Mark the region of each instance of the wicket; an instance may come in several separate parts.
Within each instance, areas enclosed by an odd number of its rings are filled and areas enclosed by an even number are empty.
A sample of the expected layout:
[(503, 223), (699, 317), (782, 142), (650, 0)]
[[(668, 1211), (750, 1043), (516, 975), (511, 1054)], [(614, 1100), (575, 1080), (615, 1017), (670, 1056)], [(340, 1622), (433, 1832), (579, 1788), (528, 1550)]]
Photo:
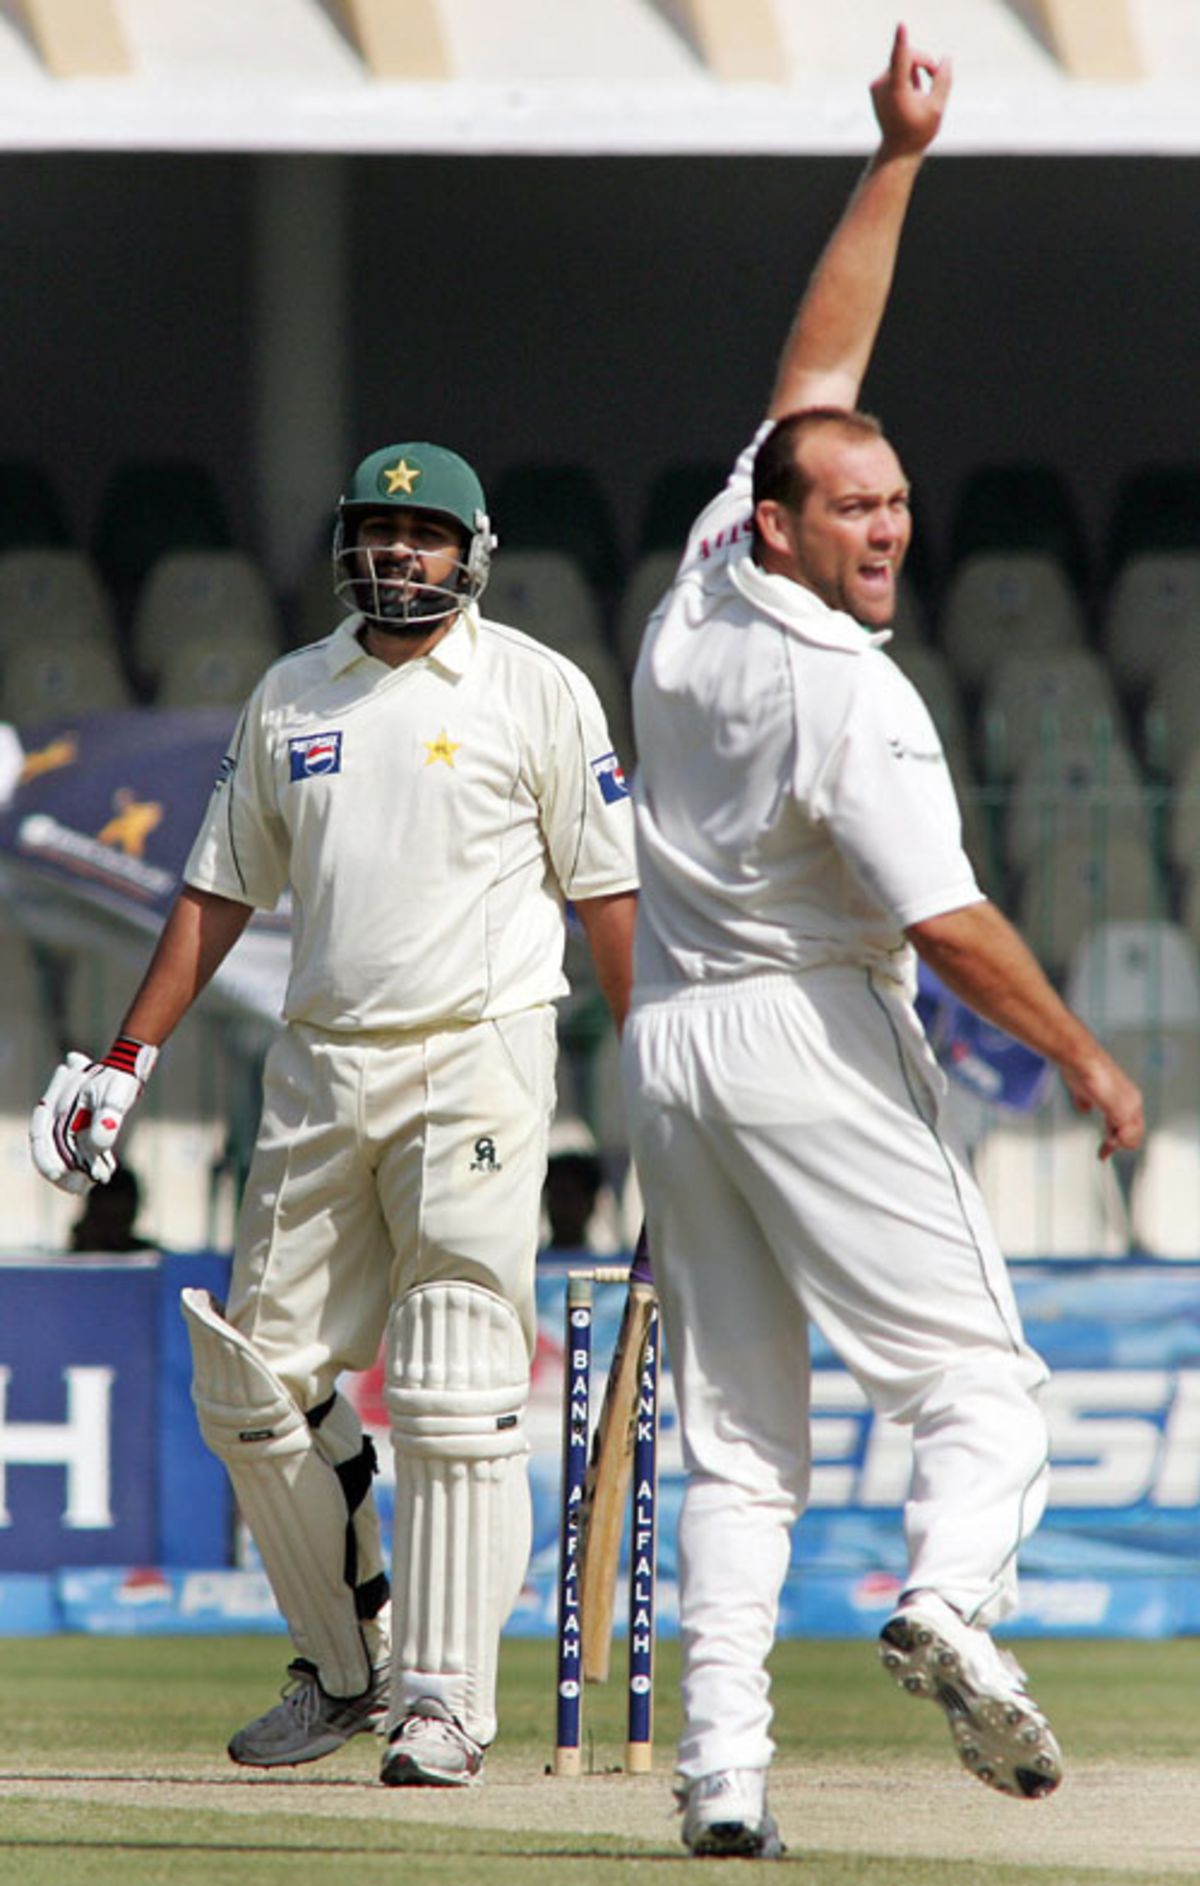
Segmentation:
[[(583, 1687), (581, 1620), (581, 1522), (591, 1440), (590, 1385), (595, 1284), (626, 1283), (630, 1272), (621, 1266), (597, 1266), (568, 1273), (564, 1354), (563, 1455), (558, 1605), (555, 1775), (576, 1776), (582, 1772)], [(655, 1579), (656, 1572), (659, 1321), (656, 1309), (649, 1324), (640, 1365), (634, 1446), (628, 1616), (626, 1772), (645, 1773), (652, 1767)]]

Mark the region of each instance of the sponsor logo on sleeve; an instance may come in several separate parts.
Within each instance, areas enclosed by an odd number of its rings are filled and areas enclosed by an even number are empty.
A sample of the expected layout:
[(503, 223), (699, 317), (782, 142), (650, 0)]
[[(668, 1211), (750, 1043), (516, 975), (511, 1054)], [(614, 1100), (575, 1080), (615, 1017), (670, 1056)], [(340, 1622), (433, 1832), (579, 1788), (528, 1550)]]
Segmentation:
[(599, 786), (604, 803), (609, 806), (629, 797), (629, 789), (623, 769), (615, 752), (610, 752), (591, 761), (591, 768)]
[(339, 773), (342, 759), (342, 735), (341, 730), (289, 738), (290, 780), (294, 782)]

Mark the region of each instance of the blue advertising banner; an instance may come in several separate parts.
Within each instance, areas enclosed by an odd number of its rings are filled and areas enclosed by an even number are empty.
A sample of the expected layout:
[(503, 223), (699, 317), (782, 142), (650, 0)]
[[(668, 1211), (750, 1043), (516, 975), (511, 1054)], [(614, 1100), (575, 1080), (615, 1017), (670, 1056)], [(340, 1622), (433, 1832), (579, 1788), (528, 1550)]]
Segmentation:
[[(224, 1291), (226, 1259), (187, 1256), (135, 1266), (0, 1266), (0, 1635), (60, 1628), (132, 1632), (280, 1630), (280, 1622), (251, 1545), (235, 1539), (225, 1475), (200, 1442), (189, 1394), (190, 1365), (177, 1295), (184, 1282)], [(1200, 1633), (1200, 1265), (1121, 1261), (1014, 1266), (1014, 1281), (1029, 1337), (1054, 1369), (1044, 1400), (1052, 1436), (1052, 1486), (1047, 1516), (1022, 1553), (1022, 1609), (1010, 1628), (1021, 1635), (1165, 1636)], [(813, 1485), (811, 1508), (797, 1526), (781, 1608), (783, 1635), (873, 1635), (890, 1609), (905, 1571), (901, 1512), (911, 1468), (907, 1434), (875, 1416), (819, 1337), (814, 1340)], [(528, 1579), (509, 1627), (511, 1634), (551, 1634), (556, 1623), (566, 1268), (546, 1266), (539, 1278), (539, 1329), (528, 1418), (535, 1537)], [(658, 1629), (667, 1636), (677, 1629), (675, 1534), (683, 1481), (668, 1355), (661, 1385)], [(392, 1480), (381, 1366), (345, 1382), (377, 1445), (382, 1471), (376, 1485), (385, 1525), (391, 1526)], [(592, 1398), (597, 1411), (625, 1293), (617, 1285), (596, 1287)]]

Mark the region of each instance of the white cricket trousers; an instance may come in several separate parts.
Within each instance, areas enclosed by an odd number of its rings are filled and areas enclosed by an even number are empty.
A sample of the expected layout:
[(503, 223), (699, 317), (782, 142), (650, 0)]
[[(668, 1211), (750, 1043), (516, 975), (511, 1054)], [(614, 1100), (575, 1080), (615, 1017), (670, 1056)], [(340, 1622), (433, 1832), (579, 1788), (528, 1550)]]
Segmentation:
[(899, 986), (862, 968), (839, 966), (640, 994), (624, 1031), (622, 1058), (627, 1107), (678, 1403), (687, 1483), (680, 1521), (679, 1562), (685, 1724), (678, 1759), (684, 1776), (768, 1765), (773, 1751), (765, 1661), (772, 1645), (794, 1523), (806, 1506), (811, 1468), (809, 1322), (814, 1321), (879, 1411), (912, 1427), (914, 1471), (905, 1517), (910, 1587), (932, 1588), (974, 1620), (991, 1623), (1015, 1608), (1017, 1548), (1045, 1507), (1047, 1434), (1035, 1393), (1048, 1371), (1024, 1340), (1008, 1275), (974, 1180), (940, 1117), (945, 1085), (911, 1004)]
[(507, 1017), (456, 1027), (340, 1037), (293, 1023), (273, 1045), (267, 1059), (261, 1124), (240, 1218), (227, 1314), (307, 1410), (327, 1399), (342, 1370), (362, 1370), (374, 1363), (390, 1308), (418, 1284), (467, 1281), (498, 1293), (517, 1311), (531, 1357), (536, 1339), (535, 1266), (549, 1122), (554, 1108), (555, 1012), (546, 1006)]

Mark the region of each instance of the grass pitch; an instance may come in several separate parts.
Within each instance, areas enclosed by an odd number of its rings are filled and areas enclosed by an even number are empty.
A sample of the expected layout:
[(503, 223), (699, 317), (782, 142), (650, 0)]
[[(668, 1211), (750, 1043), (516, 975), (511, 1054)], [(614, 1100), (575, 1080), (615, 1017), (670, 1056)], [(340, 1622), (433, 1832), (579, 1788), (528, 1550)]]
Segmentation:
[[(608, 1687), (587, 1692), (585, 1777), (565, 1782), (547, 1774), (553, 1739), (553, 1643), (506, 1640), (502, 1664), (501, 1733), (480, 1787), (467, 1791), (385, 1790), (377, 1784), (378, 1746), (366, 1736), (310, 1768), (255, 1773), (235, 1768), (223, 1754), (228, 1733), (269, 1704), (281, 1681), (288, 1648), (283, 1638), (62, 1638), (0, 1640), (0, 1886), (242, 1886), (327, 1886), (335, 1876), (382, 1886), (614, 1886), (631, 1875), (702, 1869), (706, 1883), (745, 1878), (745, 1862), (693, 1862), (682, 1851), (670, 1796), (671, 1754), (678, 1725), (676, 1644), (659, 1646), (655, 1775), (633, 1778), (618, 1773), (623, 1747), (622, 1646)], [(785, 1641), (774, 1656), (777, 1756), (770, 1793), (789, 1851), (780, 1867), (813, 1886), (1163, 1886), (1200, 1881), (1198, 1643), (1041, 1642), (1018, 1648), (1067, 1752), (1068, 1780), (1049, 1801), (1019, 1804), (980, 1786), (958, 1766), (939, 1710), (907, 1700), (880, 1673), (872, 1644)]]

